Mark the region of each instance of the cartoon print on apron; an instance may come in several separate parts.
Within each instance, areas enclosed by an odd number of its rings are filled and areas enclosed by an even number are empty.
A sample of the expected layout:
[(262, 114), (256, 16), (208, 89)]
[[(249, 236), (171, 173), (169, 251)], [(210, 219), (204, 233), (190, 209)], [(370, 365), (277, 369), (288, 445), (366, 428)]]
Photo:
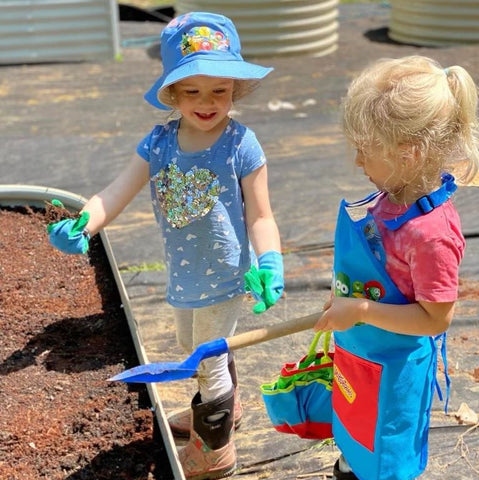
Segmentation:
[[(334, 332), (335, 348), (333, 395), (333, 433), (337, 444), (359, 480), (411, 480), (420, 475), (426, 467), (430, 413), (437, 373), (437, 352), (436, 341), (433, 337), (396, 334), (370, 325), (358, 324), (346, 331)], [(356, 221), (350, 217), (348, 210), (363, 206), (376, 199), (381, 192), (377, 192), (358, 202), (352, 203), (341, 200), (336, 230), (333, 289), (336, 296), (360, 297), (389, 304), (404, 304), (409, 303), (385, 271), (385, 255), (377, 227), (371, 213)], [(417, 201), (400, 217), (385, 222), (387, 228), (396, 229), (412, 218), (427, 213), (447, 200), (455, 190), (454, 177), (444, 174), (442, 187)]]

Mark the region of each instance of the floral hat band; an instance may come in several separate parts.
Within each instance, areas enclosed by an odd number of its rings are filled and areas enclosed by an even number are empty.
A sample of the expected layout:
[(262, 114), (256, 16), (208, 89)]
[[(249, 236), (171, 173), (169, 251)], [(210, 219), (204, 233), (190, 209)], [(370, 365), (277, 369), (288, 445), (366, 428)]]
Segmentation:
[(150, 104), (160, 109), (170, 110), (171, 108), (160, 102), (159, 95), (163, 89), (175, 83), (191, 76), (202, 75), (216, 77), (258, 81), (274, 70), (244, 61), (241, 55), (241, 46), (239, 37), (233, 22), (228, 18), (222, 15), (203, 12), (191, 12), (173, 19), (164, 29), (161, 34), (160, 44), (163, 73), (146, 93), (145, 98)]
[(187, 34), (184, 34), (182, 38), (181, 49), (183, 56), (200, 51), (212, 51), (216, 50), (223, 51), (229, 51), (230, 45), (229, 39), (220, 31), (215, 31), (206, 26), (192, 28)]

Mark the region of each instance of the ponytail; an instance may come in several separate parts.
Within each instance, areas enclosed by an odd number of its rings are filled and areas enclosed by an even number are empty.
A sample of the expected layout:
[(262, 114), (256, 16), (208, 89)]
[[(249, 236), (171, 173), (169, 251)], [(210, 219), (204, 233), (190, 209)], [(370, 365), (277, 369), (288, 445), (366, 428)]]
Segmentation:
[(449, 87), (457, 105), (455, 114), (458, 132), (458, 141), (463, 143), (457, 147), (460, 147), (467, 162), (467, 167), (461, 178), (462, 182), (467, 184), (475, 177), (479, 170), (479, 124), (477, 115), (478, 103), (478, 90), (473, 80), (467, 71), (462, 66), (451, 66), (444, 70), (447, 77)]

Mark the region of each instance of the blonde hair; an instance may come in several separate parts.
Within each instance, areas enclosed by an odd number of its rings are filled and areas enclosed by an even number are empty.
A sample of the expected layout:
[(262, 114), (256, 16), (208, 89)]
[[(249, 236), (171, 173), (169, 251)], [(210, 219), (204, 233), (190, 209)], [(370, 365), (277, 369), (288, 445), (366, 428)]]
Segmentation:
[(419, 56), (409, 56), (397, 59), (381, 59), (363, 71), (351, 84), (342, 105), (343, 111), (343, 130), (349, 141), (359, 150), (372, 145), (379, 145), (391, 157), (404, 146), (410, 146), (417, 160), (418, 173), (424, 185), (434, 181), (441, 172), (455, 166), (459, 168), (459, 180), (463, 183), (469, 183), (479, 170), (479, 143), (477, 109), (478, 103), (477, 87), (468, 72), (460, 66), (453, 66), (446, 69), (430, 58)]
[[(234, 103), (252, 92), (259, 86), (260, 82), (259, 80), (234, 79), (233, 91), (233, 95), (232, 99)], [(171, 87), (174, 85), (170, 85), (158, 91), (158, 100), (163, 104), (175, 110), (175, 100), (173, 96)]]

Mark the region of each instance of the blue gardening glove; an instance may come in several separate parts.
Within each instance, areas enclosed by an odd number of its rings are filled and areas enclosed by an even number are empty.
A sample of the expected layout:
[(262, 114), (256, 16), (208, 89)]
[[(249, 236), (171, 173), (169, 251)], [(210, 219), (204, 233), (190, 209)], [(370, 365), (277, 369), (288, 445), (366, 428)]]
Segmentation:
[(89, 221), (90, 215), (88, 212), (83, 212), (78, 219), (67, 219), (47, 225), (47, 230), (50, 242), (54, 247), (63, 252), (69, 254), (83, 254), (87, 252), (89, 248), (89, 243), (90, 235), (84, 232), (85, 227)]
[(254, 298), (258, 301), (253, 308), (253, 312), (257, 314), (262, 313), (275, 304), (282, 295), (284, 287), (283, 268), (283, 261), (282, 256), (279, 252), (273, 251), (268, 251), (258, 257), (258, 268), (252, 266), (249, 272), (245, 273), (245, 289), (252, 294)]

